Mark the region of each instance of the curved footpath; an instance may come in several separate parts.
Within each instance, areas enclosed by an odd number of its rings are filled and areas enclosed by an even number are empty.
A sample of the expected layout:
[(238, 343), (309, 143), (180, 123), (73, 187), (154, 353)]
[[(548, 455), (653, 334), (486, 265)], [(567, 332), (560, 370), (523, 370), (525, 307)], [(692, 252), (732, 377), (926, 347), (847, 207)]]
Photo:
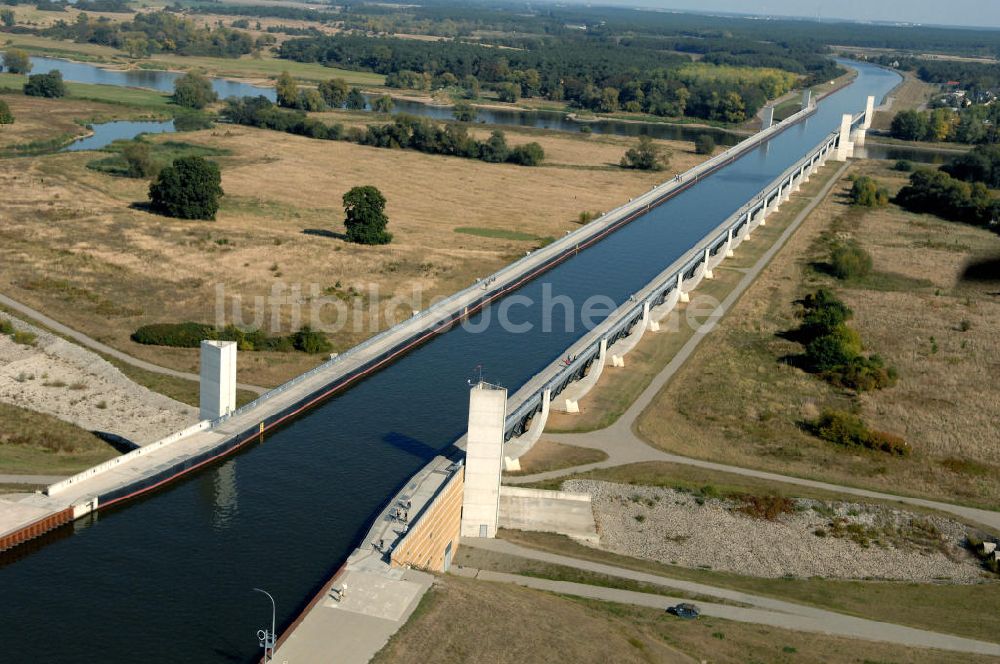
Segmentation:
[[(196, 382), (200, 382), (200, 376), (197, 374), (175, 370), (157, 365), (134, 357), (100, 342), (57, 321), (36, 310), (5, 295), (0, 294), (0, 304), (30, 318), (62, 336), (71, 338), (79, 344), (133, 366), (162, 375), (166, 375)], [(271, 388), (242, 383), (237, 383), (237, 387), (258, 394), (262, 394)]]
[(609, 456), (605, 461), (558, 470), (515, 477), (504, 477), (506, 484), (523, 484), (552, 479), (590, 470), (640, 462), (659, 461), (692, 466), (771, 481), (820, 489), (867, 498), (893, 501), (942, 511), (1000, 532), (1000, 512), (907, 496), (903, 496), (708, 461), (669, 453), (655, 448), (637, 436), (634, 430), (637, 419), (698, 346), (713, 330), (717, 321), (732, 307), (814, 209), (827, 197), (848, 167), (849, 161), (841, 167), (819, 193), (796, 217), (776, 241), (746, 274), (712, 314), (711, 322), (700, 326), (674, 357), (621, 416), (611, 426), (597, 431), (567, 434), (543, 434), (544, 438), (560, 443), (602, 450)]
[[(749, 606), (696, 602), (703, 614), (730, 620), (795, 630), (892, 643), (917, 648), (928, 648), (996, 656), (1000, 656), (1000, 644), (867, 619), (827, 610), (738, 591), (628, 569), (535, 550), (502, 540), (462, 538), (461, 545), (522, 558), (665, 587)], [(687, 600), (655, 594), (490, 571), (460, 569), (455, 573), (487, 581), (511, 583), (545, 591), (660, 609)]]

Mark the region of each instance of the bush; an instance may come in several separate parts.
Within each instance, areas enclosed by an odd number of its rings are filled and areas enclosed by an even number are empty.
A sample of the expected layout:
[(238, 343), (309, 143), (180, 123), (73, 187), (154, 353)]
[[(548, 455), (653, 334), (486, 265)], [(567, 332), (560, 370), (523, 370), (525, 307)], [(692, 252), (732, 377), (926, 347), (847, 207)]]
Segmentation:
[(544, 159), (544, 150), (540, 144), (536, 142), (531, 142), (523, 145), (517, 146), (511, 150), (507, 160), (508, 162), (524, 166), (536, 166), (542, 163)]
[(742, 504), (738, 510), (753, 518), (775, 521), (783, 514), (794, 512), (795, 506), (794, 500), (775, 494), (768, 494), (760, 496), (749, 494), (741, 494), (737, 496)]
[(828, 409), (815, 420), (807, 424), (807, 428), (816, 436), (829, 442), (846, 447), (858, 447), (887, 453), (897, 456), (908, 456), (911, 448), (901, 437), (888, 433), (869, 430), (858, 415), (844, 411)]
[(471, 122), (475, 120), (478, 114), (477, 108), (466, 102), (459, 102), (454, 105), (452, 112), (453, 117), (457, 120), (463, 122)]
[(894, 165), (894, 170), (901, 172), (911, 172), (913, 169), (913, 165), (911, 161), (905, 160), (897, 160)]
[(214, 126), (212, 117), (202, 112), (191, 109), (176, 109), (174, 116), (174, 127), (176, 131), (181, 132), (195, 131), (207, 129), (211, 129)]
[(27, 82), (24, 84), (23, 91), (25, 95), (50, 98), (60, 98), (66, 95), (67, 89), (62, 77), (61, 71), (53, 70), (52, 72), (41, 74), (30, 75)]
[(978, 182), (971, 184), (955, 179), (943, 171), (921, 168), (912, 173), (910, 177), (910, 183), (899, 191), (896, 197), (896, 203), (913, 212), (934, 214), (945, 219), (959, 221), (982, 226), (989, 225), (1000, 213), (1000, 202), (994, 199), (984, 183)]
[(154, 176), (159, 170), (151, 157), (149, 145), (145, 143), (134, 141), (125, 146), (122, 151), (122, 157), (126, 162), (125, 175), (130, 178), (144, 178)]
[(855, 179), (850, 194), (850, 198), (853, 205), (868, 207), (883, 207), (888, 204), (889, 198), (888, 191), (883, 187), (879, 187), (877, 183), (871, 178), (867, 176), (862, 176)]
[(668, 164), (668, 158), (657, 145), (655, 145), (649, 136), (641, 136), (636, 148), (630, 148), (621, 159), (620, 164), (622, 168), (658, 171), (664, 170)]
[(709, 155), (713, 153), (716, 147), (715, 141), (713, 137), (706, 134), (698, 136), (695, 140), (694, 143), (696, 153), (700, 155)]
[(832, 250), (830, 259), (831, 271), (836, 278), (843, 280), (861, 278), (867, 276), (871, 271), (873, 264), (871, 255), (854, 241), (839, 244)]
[(192, 71), (179, 78), (175, 82), (172, 99), (174, 103), (187, 108), (196, 109), (202, 109), (209, 104), (215, 102), (218, 98), (209, 79), (200, 73)]
[(32, 65), (28, 53), (22, 49), (14, 48), (8, 48), (5, 52), (3, 58), (3, 63), (9, 73), (18, 74), (27, 74), (31, 71)]
[(324, 333), (313, 330), (308, 326), (304, 326), (297, 332), (293, 336), (293, 344), (295, 349), (304, 352), (314, 354), (323, 353), (327, 353), (332, 350), (332, 346)]
[(132, 341), (146, 345), (155, 345), (186, 348), (192, 348), (199, 347), (202, 340), (215, 338), (217, 334), (217, 329), (213, 326), (191, 322), (169, 324), (153, 324), (140, 327), (130, 337)]
[(892, 387), (896, 383), (897, 375), (893, 367), (886, 367), (881, 357), (877, 355), (866, 357), (858, 353), (840, 365), (834, 366), (824, 371), (824, 378), (835, 386), (854, 390), (859, 392), (870, 391)]
[(5, 124), (10, 124), (14, 122), (14, 117), (8, 105), (4, 100), (0, 99), (0, 125)]
[(221, 185), (221, 175), (217, 165), (198, 156), (177, 158), (172, 164), (161, 171), (156, 181), (150, 185), (149, 196), (153, 209), (162, 214), (176, 218), (213, 220), (219, 206), (218, 198), (224, 194)]

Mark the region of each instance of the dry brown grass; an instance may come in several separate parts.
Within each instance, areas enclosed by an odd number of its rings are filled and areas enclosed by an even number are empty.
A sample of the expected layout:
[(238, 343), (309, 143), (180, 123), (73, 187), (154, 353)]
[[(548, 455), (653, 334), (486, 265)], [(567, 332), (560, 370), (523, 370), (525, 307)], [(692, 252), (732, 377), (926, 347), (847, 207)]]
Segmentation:
[[(714, 343), (697, 351), (640, 418), (638, 431), (657, 446), (682, 454), (882, 490), (994, 507), (1000, 506), (1000, 487), (995, 480), (1000, 466), (1000, 388), (992, 377), (1000, 351), (1000, 340), (992, 332), (1000, 323), (1000, 304), (988, 289), (959, 284), (957, 278), (963, 266), (974, 256), (1000, 253), (1000, 239), (987, 231), (904, 212), (893, 206), (861, 216), (848, 212), (842, 198), (850, 184), (845, 180), (813, 214), (719, 326)], [(834, 286), (855, 311), (854, 325), (871, 351), (881, 354), (901, 374), (898, 386), (860, 397), (861, 412), (872, 427), (904, 435), (914, 452), (906, 459), (834, 448), (804, 432), (800, 424), (826, 406), (846, 407), (851, 397), (780, 361), (783, 356), (802, 352), (799, 346), (776, 335), (796, 325), (794, 300), (820, 285)], [(824, 259), (832, 236), (853, 236), (874, 255), (877, 274), (862, 284), (838, 284), (809, 267), (811, 262)], [(904, 179), (878, 162), (855, 166), (896, 189)], [(961, 332), (963, 319), (972, 327)]]
[[(181, 140), (228, 150), (229, 156), (219, 157), (226, 194), (216, 223), (166, 219), (129, 206), (145, 200), (148, 181), (112, 177), (85, 168), (94, 153), (64, 154), (0, 162), (0, 187), (5, 191), (0, 232), (0, 290), (92, 336), (142, 358), (187, 371), (197, 367), (195, 350), (146, 347), (132, 343), (127, 336), (141, 324), (181, 320), (215, 321), (216, 283), (242, 297), (244, 322), (253, 322), (253, 296), (266, 295), (276, 283), (301, 284), (306, 299), (310, 283), (347, 303), (347, 326), (332, 337), (337, 351), (353, 345), (387, 323), (384, 316), (372, 327), (368, 307), (377, 298), (382, 303), (395, 295), (409, 299), (415, 288), (423, 292), (422, 308), (434, 297), (454, 292), (545, 241), (578, 227), (574, 220), (580, 212), (606, 210), (648, 189), (665, 175), (604, 166), (623, 152), (627, 142), (509, 131), (512, 145), (538, 139), (554, 157), (548, 166), (529, 168), (321, 141), (241, 126), (150, 139)], [(382, 247), (359, 247), (327, 234), (343, 232), (342, 194), (351, 186), (373, 184), (386, 194), (393, 244)], [(265, 385), (276, 384), (314, 365), (320, 358), (297, 353), (245, 353), (241, 359), (240, 380)], [(521, 232), (536, 239), (515, 240), (456, 233), (458, 227)], [(396, 308), (397, 319), (410, 315), (409, 305)], [(377, 295), (368, 295), (368, 285), (379, 288)]]
[(372, 660), (375, 664), (404, 664), (434, 661), (455, 664), (462, 662), (525, 663), (572, 662), (584, 663), (675, 662), (810, 662), (840, 664), (878, 661), (940, 663), (984, 661), (971, 655), (932, 651), (733, 622), (705, 616), (695, 621), (679, 620), (661, 610), (567, 597), (510, 585), (446, 576), (438, 578), (409, 621)]
[(33, 411), (4, 403), (0, 403), (0, 473), (29, 474), (71, 474), (85, 469), (116, 456), (119, 452), (88, 431), (50, 415)]
[(564, 444), (542, 439), (537, 442), (528, 452), (519, 459), (521, 467), (521, 471), (504, 473), (509, 476), (525, 475), (567, 468), (604, 461), (609, 457), (604, 451)]

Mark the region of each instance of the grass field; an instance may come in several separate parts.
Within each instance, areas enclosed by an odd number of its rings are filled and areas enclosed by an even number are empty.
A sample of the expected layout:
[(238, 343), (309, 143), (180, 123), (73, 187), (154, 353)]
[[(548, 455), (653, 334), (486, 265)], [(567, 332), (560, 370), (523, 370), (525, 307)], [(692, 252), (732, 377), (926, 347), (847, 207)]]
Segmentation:
[[(220, 126), (213, 130), (147, 138), (150, 142), (182, 141), (225, 153), (214, 159), (222, 166), (224, 195), (217, 222), (197, 222), (160, 218), (133, 205), (145, 201), (149, 181), (111, 176), (86, 167), (102, 154), (74, 152), (0, 163), (0, 181), (7, 195), (4, 206), (7, 222), (0, 230), (0, 289), (100, 340), (152, 362), (187, 371), (197, 371), (196, 350), (139, 346), (128, 339), (137, 326), (151, 322), (215, 321), (217, 284), (229, 295), (240, 295), (243, 323), (253, 324), (255, 312), (265, 315), (270, 307), (253, 301), (279, 288), (301, 287), (303, 317), (311, 314), (310, 300), (323, 297), (322, 324), (338, 316), (342, 326), (332, 337), (339, 352), (387, 325), (388, 311), (396, 321), (425, 306), (433, 297), (454, 292), (551, 238), (576, 228), (580, 212), (606, 210), (652, 187), (664, 174), (631, 171), (612, 166), (632, 143), (629, 139), (508, 130), (511, 145), (539, 141), (548, 155), (545, 166), (532, 168), (366, 147), (344, 142), (322, 141), (245, 127)], [(376, 184), (387, 197), (393, 244), (366, 248), (342, 241), (342, 195), (350, 186)], [(240, 380), (272, 386), (312, 367), (326, 357), (297, 353), (243, 353)], [(664, 143), (679, 171), (704, 159), (692, 153), (690, 143)], [(289, 328), (292, 314), (289, 305), (274, 322)], [(82, 102), (62, 99), (71, 117)], [(228, 321), (232, 321), (232, 299), (224, 299)], [(384, 309), (377, 319), (370, 314), (372, 302)], [(476, 235), (454, 231), (460, 228), (477, 228)]]
[(500, 537), (531, 548), (634, 570), (657, 574), (676, 579), (693, 581), (819, 607), (851, 615), (986, 640), (996, 640), (1000, 602), (1000, 585), (995, 576), (975, 585), (944, 584), (925, 584), (904, 582), (783, 578), (769, 579), (737, 575), (733, 573), (697, 568), (688, 568), (629, 557), (582, 545), (562, 535), (501, 530)]
[[(66, 100), (74, 100), (98, 102), (127, 106), (158, 113), (158, 117), (165, 117), (168, 111), (176, 107), (171, 105), (169, 95), (151, 90), (71, 82), (66, 82), (68, 96), (62, 100), (50, 100), (55, 104), (64, 104)], [(0, 75), (0, 91), (7, 91), (13, 93), (20, 93), (26, 80), (24, 76), (5, 73)], [(13, 94), (3, 97), (8, 100), (17, 96)]]
[(873, 118), (872, 127), (877, 130), (888, 130), (895, 115), (900, 111), (914, 109), (923, 109), (936, 91), (938, 87), (919, 80), (913, 73), (903, 72), (904, 80), (890, 95), (894, 99), (889, 111), (880, 111), (875, 113)]
[[(991, 375), (1000, 340), (992, 332), (1000, 323), (1000, 308), (988, 284), (961, 283), (959, 275), (970, 259), (1000, 253), (1000, 238), (988, 231), (901, 211), (893, 206), (864, 214), (849, 211), (842, 197), (851, 183), (844, 181), (808, 220), (715, 331), (713, 343), (701, 346), (638, 420), (638, 431), (655, 445), (672, 452), (827, 481), (992, 508), (1000, 507), (1000, 444), (995, 434), (1000, 428), (1000, 391)], [(796, 326), (794, 300), (818, 286), (834, 287), (855, 311), (854, 325), (870, 352), (880, 353), (900, 373), (897, 387), (863, 395), (856, 402), (870, 427), (903, 435), (914, 451), (908, 458), (837, 448), (806, 433), (800, 424), (826, 407), (851, 408), (851, 396), (781, 361), (781, 357), (802, 351), (778, 334)], [(825, 260), (833, 240), (854, 237), (874, 256), (875, 274), (862, 282), (838, 283), (813, 266)], [(895, 190), (905, 180), (881, 162), (864, 162), (857, 167)]]
[(374, 664), (422, 664), (429, 661), (456, 663), (484, 661), (484, 653), (489, 653), (488, 661), (498, 664), (539, 664), (552, 662), (605, 663), (696, 663), (707, 661), (723, 663), (764, 662), (782, 664), (795, 662), (840, 664), (868, 662), (931, 663), (984, 661), (973, 657), (738, 623), (710, 617), (692, 621), (679, 620), (661, 610), (635, 607), (557, 595), (510, 585), (447, 576), (438, 578), (409, 621), (372, 660)]
[(16, 474), (72, 474), (119, 455), (115, 449), (89, 432), (52, 416), (0, 402), (0, 470), (5, 473)]
[(521, 470), (514, 472), (505, 472), (505, 476), (512, 476), (525, 475), (550, 471), (604, 461), (608, 458), (607, 454), (599, 450), (557, 443), (543, 438), (536, 443), (526, 454), (519, 458)]

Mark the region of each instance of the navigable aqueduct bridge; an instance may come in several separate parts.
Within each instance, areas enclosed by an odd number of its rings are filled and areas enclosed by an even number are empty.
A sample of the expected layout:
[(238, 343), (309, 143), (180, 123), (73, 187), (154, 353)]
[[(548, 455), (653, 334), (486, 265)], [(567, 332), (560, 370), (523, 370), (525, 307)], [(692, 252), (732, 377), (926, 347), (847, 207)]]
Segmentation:
[[(640, 196), (237, 410), (231, 399), (236, 360), (222, 343), (203, 347), (203, 422), (53, 485), (46, 492), (4, 503), (0, 516), (0, 550), (11, 549), (0, 562), (0, 584), (7, 600), (0, 609), (0, 632), (10, 656), (37, 661), (171, 661), (168, 645), (184, 635), (186, 650), (246, 660), (255, 650), (243, 635), (254, 620), (244, 589), (264, 586), (280, 597), (278, 621), (286, 625), (389, 505), (386, 501), (441, 456), (459, 462), (468, 406), (467, 380), (478, 363), (484, 365), (492, 380), (515, 386), (506, 404), (502, 435), (510, 449), (529, 446), (538, 437), (550, 408), (573, 412), (607, 364), (622, 365), (627, 352), (733, 252), (828, 159), (847, 160), (868, 129), (874, 104), (900, 81), (896, 73), (857, 63), (858, 78), (817, 105), (807, 100), (800, 112)], [(579, 302), (596, 293), (619, 305), (594, 328), (541, 330), (537, 303), (545, 289)], [(528, 300), (521, 308), (532, 331), (515, 335), (487, 322), (491, 303), (509, 304), (514, 293)], [(163, 489), (122, 509), (107, 509), (155, 490)], [(192, 634), (191, 625), (211, 615), (211, 624)], [(180, 483), (172, 481), (206, 467), (213, 469)], [(141, 620), (141, 634), (121, 627)]]

